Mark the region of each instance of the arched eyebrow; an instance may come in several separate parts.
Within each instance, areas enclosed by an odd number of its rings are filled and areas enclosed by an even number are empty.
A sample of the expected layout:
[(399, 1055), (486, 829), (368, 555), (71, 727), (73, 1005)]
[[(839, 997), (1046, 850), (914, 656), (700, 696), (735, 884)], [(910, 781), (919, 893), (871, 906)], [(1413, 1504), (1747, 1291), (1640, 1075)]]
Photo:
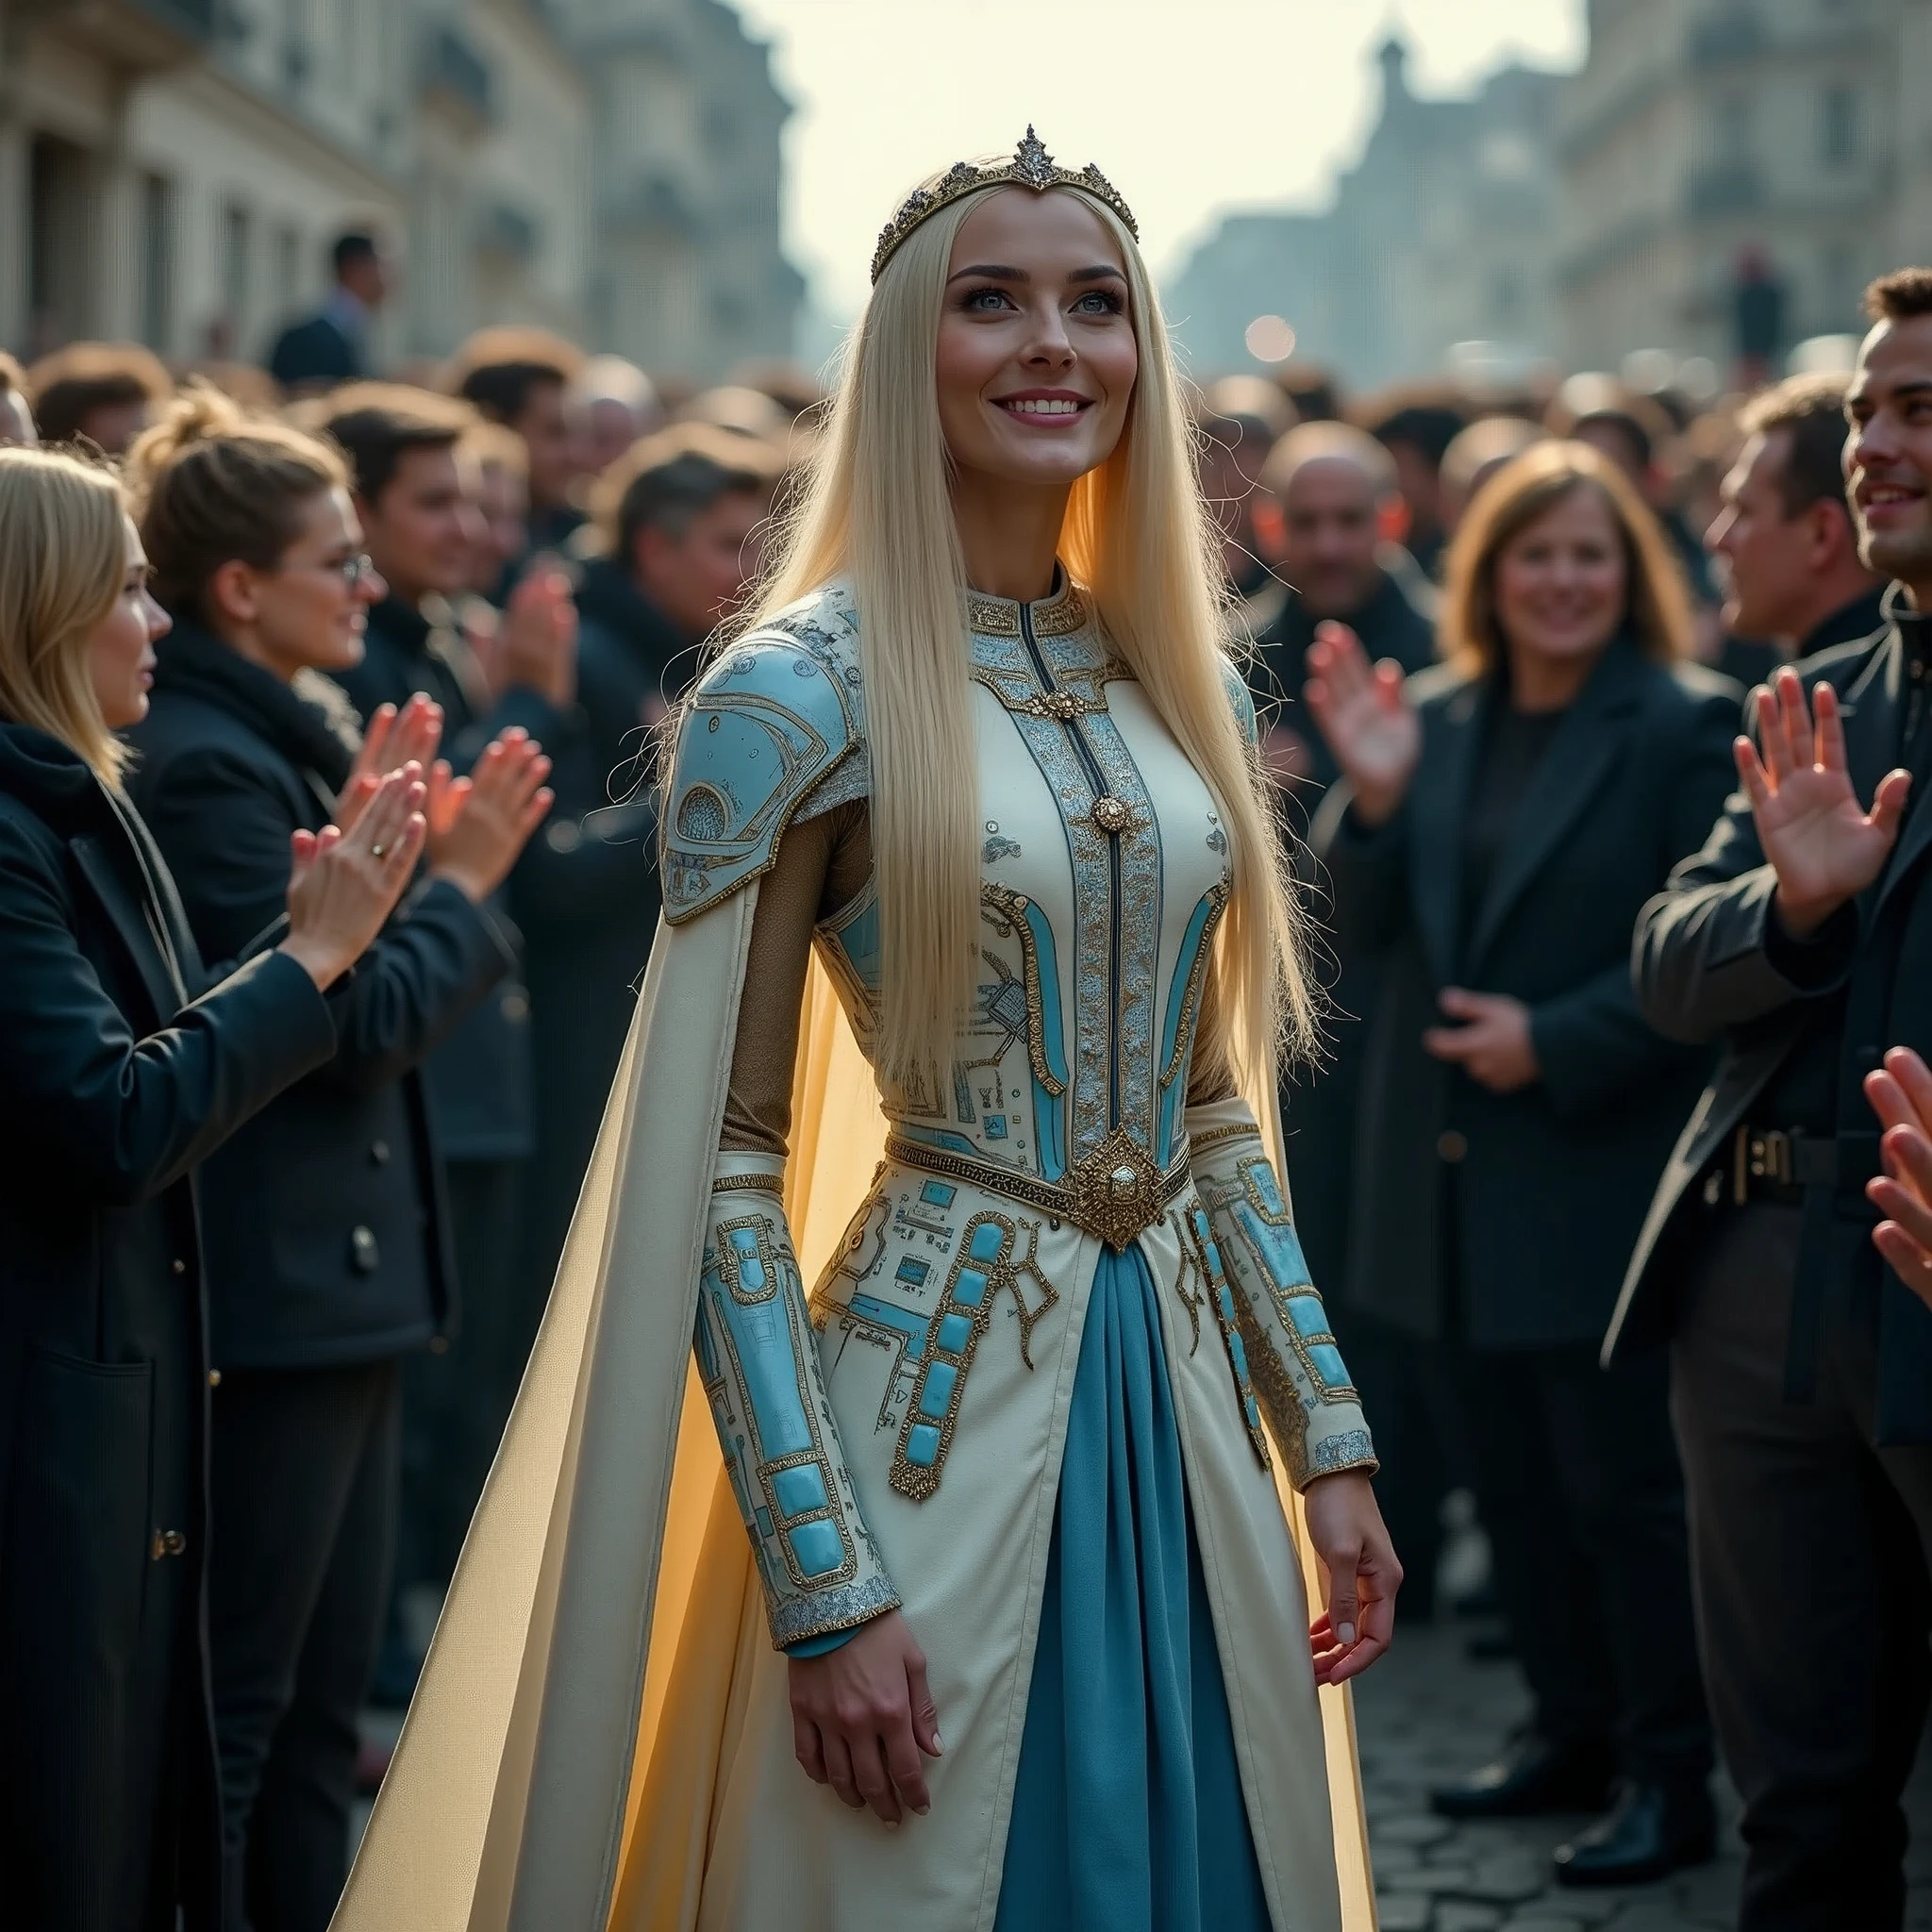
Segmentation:
[[(962, 268), (949, 275), (949, 284), (963, 278), (974, 277), (1023, 283), (1031, 283), (1030, 273), (1015, 266), (995, 264), (977, 264)], [(1122, 270), (1110, 264), (1102, 264), (1071, 272), (1067, 278), (1070, 282), (1085, 282), (1111, 279), (1124, 282), (1125, 278)]]

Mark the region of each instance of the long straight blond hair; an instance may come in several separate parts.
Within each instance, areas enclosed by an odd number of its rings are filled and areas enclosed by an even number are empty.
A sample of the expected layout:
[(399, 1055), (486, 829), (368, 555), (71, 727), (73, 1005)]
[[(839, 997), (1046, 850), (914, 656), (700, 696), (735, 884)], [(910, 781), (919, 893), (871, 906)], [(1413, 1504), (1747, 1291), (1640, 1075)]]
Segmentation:
[(105, 785), (117, 789), (130, 755), (104, 720), (92, 680), (89, 649), (92, 634), (114, 608), (127, 572), (127, 514), (123, 491), (112, 474), (62, 450), (0, 448), (0, 718), (42, 729), (82, 758)]
[[(871, 834), (877, 891), (883, 1008), (874, 1051), (880, 1074), (903, 1086), (935, 1091), (970, 1003), (980, 915), (975, 734), (961, 594), (966, 586), (939, 411), (935, 354), (953, 245), (961, 224), (991, 189), (961, 198), (910, 234), (887, 266), (849, 342), (837, 393), (799, 505), (775, 547), (776, 559), (739, 634), (841, 575), (854, 586), (871, 767)], [(1208, 1023), (1251, 1104), (1271, 1106), (1278, 1052), (1305, 1053), (1314, 1034), (1301, 922), (1259, 771), (1230, 705), (1213, 582), (1218, 542), (1196, 485), (1187, 416), (1159, 304), (1133, 238), (1108, 208), (1082, 197), (1114, 236), (1126, 270), (1139, 358), (1137, 384), (1120, 443), (1108, 460), (1074, 486), (1058, 553), (1092, 603), (1115, 650), (1212, 791), (1229, 838), (1233, 888), (1217, 945), (1219, 986)]]

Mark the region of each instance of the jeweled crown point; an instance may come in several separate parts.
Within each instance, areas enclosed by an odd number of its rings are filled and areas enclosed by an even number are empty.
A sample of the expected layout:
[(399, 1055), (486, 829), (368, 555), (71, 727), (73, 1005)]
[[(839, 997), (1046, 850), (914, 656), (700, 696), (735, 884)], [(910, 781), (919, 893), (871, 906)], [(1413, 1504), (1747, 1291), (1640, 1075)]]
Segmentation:
[(1015, 172), (1022, 180), (1042, 189), (1051, 184), (1054, 172), (1053, 158), (1036, 134), (1033, 125), (1029, 123), (1025, 135), (1016, 148), (1014, 161)]
[(1039, 192), (1054, 187), (1070, 187), (1099, 200), (1116, 215), (1138, 242), (1139, 227), (1124, 198), (1092, 162), (1077, 172), (1058, 167), (1030, 123), (1010, 161), (983, 166), (964, 161), (956, 163), (932, 185), (914, 190), (882, 231), (871, 268), (871, 280), (875, 284), (888, 261), (907, 238), (930, 216), (975, 190), (1008, 184), (1024, 185)]

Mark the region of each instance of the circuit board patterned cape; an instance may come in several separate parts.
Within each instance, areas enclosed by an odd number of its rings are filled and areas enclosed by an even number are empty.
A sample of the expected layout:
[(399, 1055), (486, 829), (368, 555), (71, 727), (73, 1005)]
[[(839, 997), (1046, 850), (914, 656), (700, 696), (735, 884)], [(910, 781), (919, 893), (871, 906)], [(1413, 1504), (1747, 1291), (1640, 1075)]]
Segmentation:
[[(864, 794), (868, 780), (855, 612), (835, 584), (724, 654), (707, 674), (680, 732), (664, 841), (666, 913), (541, 1332), (338, 1916), (340, 1932), (581, 1932), (908, 1924), (992, 1926), (1086, 1297), (1103, 1249), (1136, 1243), (1158, 1290), (1166, 1361), (1256, 1857), (1275, 1932), (1370, 1932), (1374, 1923), (1347, 1695), (1314, 1688), (1306, 1636), (1313, 1558), (1296, 1556), (1297, 1488), (1331, 1469), (1368, 1465), (1368, 1437), (1291, 1227), (1271, 1101), (1186, 1107), (1188, 1052), (1229, 874), (1215, 802), (1069, 585), (1034, 606), (969, 598), (985, 850), (982, 998), (961, 1040), (955, 1093), (878, 1098), (864, 1058), (877, 963), (868, 891), (818, 928), (798, 1049), (789, 1159), (718, 1151), (757, 893), (787, 825)], [(891, 1834), (796, 1768), (782, 1645), (854, 1624), (898, 1602), (927, 1655), (947, 1752), (929, 1766), (933, 1811)]]

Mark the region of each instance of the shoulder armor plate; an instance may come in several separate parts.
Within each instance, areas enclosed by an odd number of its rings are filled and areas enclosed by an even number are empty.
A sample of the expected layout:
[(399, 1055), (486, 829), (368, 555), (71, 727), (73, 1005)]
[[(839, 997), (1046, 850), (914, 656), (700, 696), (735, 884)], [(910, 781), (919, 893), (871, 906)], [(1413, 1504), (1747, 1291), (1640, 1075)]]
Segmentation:
[(848, 601), (824, 591), (727, 649), (704, 675), (678, 732), (663, 826), (660, 873), (666, 921), (677, 924), (721, 902), (774, 865), (781, 835), (819, 782), (862, 749), (856, 636)]
[(1242, 739), (1251, 749), (1259, 741), (1257, 715), (1251, 691), (1239, 666), (1224, 657), (1222, 661), (1222, 675)]

